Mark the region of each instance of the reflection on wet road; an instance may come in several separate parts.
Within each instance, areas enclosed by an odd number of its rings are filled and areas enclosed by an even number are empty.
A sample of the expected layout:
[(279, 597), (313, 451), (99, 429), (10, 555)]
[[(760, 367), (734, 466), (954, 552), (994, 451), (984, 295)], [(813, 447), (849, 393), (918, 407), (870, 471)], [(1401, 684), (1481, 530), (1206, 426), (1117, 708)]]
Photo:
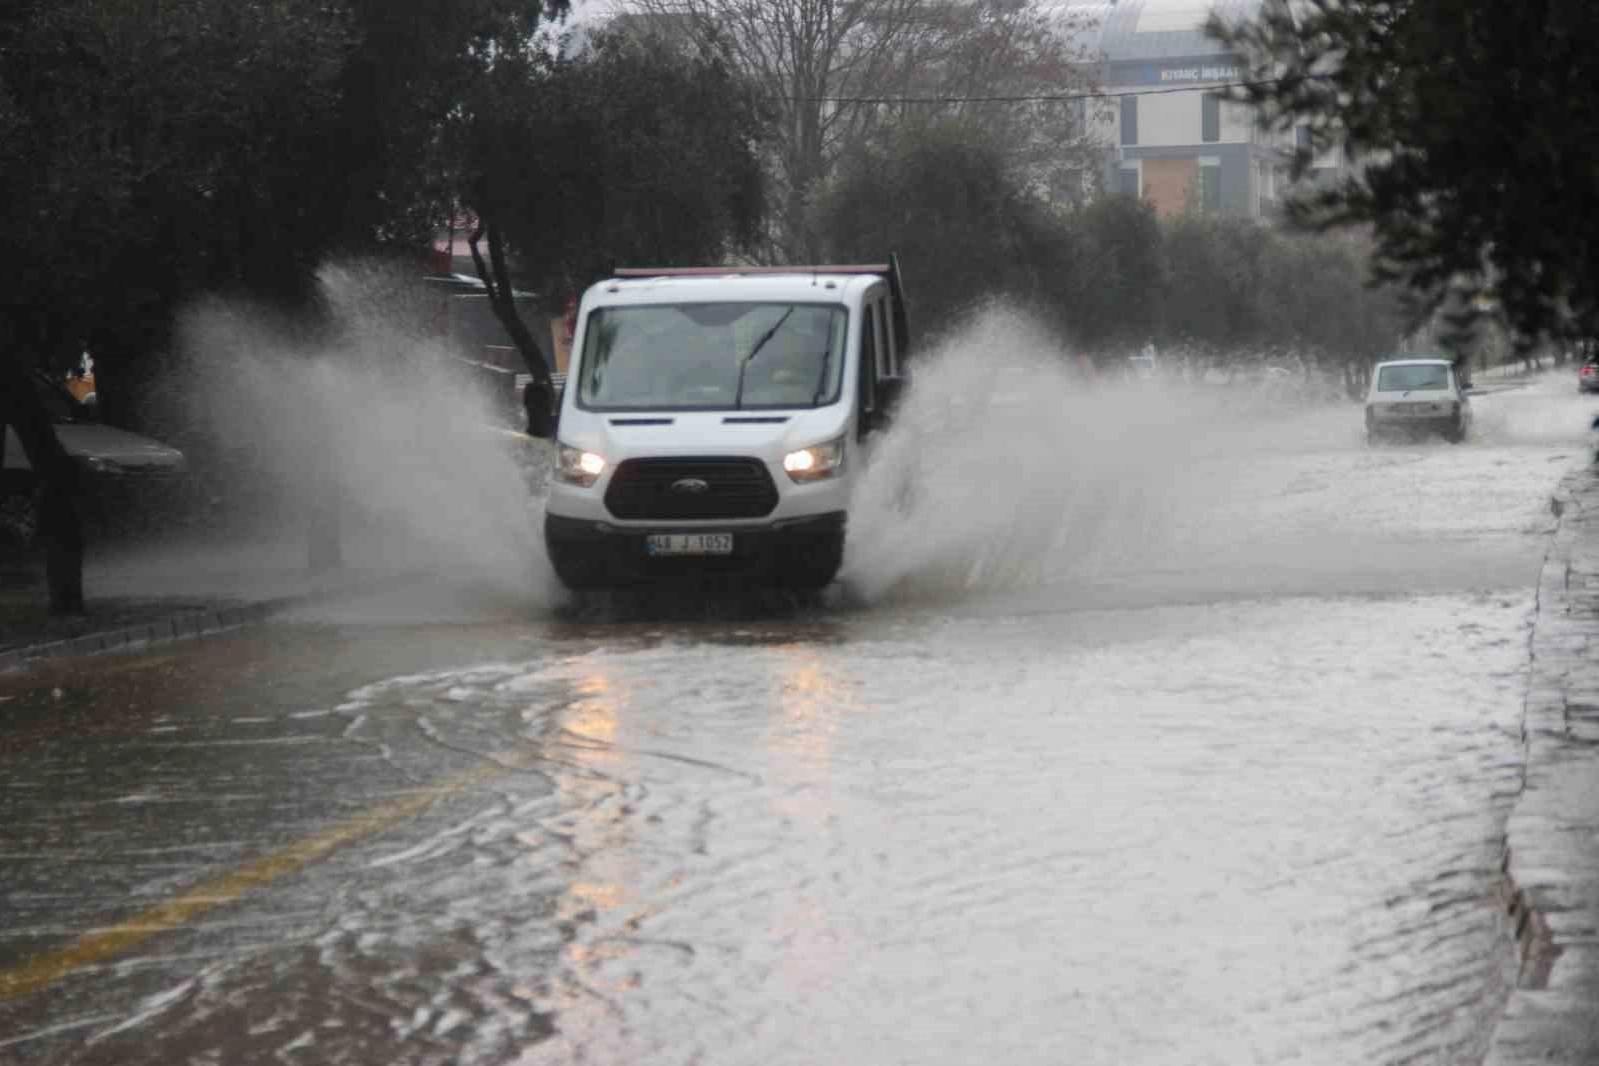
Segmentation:
[[(558, 804), (578, 850), (568, 904), (593, 914), (559, 961), (547, 1002), (559, 1030), (531, 1061), (1023, 1061), (1124, 1061), (1163, 1062), (1398, 1061), (1422, 1048), (1457, 1053), (1475, 1041), (1504, 960), (1489, 896), (1499, 834), (1495, 805), (1516, 788), (1515, 694), (1525, 602), (1444, 601), (1404, 605), (1290, 604), (1151, 620), (1159, 636), (1090, 648), (1037, 622), (920, 625), (824, 653), (807, 644), (727, 649), (684, 646), (585, 657), (558, 670), (596, 693), (561, 713), (593, 758), (582, 775), (556, 774)], [(1299, 680), (1287, 687), (1259, 675), (1262, 654)], [(1182, 625), (1212, 627), (1226, 636), (1172, 635)], [(1495, 621), (1462, 632), (1461, 613)], [(1418, 698), (1409, 683), (1421, 676), (1435, 687)], [(1416, 661), (1416, 645), (1450, 649)], [(1361, 637), (1325, 640), (1327, 625)]]
[[(873, 604), (746, 621), (626, 620), (584, 626), (504, 609), (447, 622), (373, 602), (186, 645), (0, 680), (4, 934), (0, 939), (0, 1061), (59, 1063), (1147, 1063), (1450, 1063), (1475, 1061), (1503, 992), (1510, 960), (1495, 893), (1505, 809), (1520, 783), (1519, 733), (1528, 626), (1549, 488), (1572, 453), (1544, 443), (1368, 452), (1316, 440), (1312, 424), (1300, 449), (1235, 472), (1225, 492), (1182, 502), (1182, 543), (1120, 568), (1062, 572), (1057, 583), (904, 593)], [(5, 982), (59, 952), (75, 963), (26, 988)], [(97, 950), (95, 938), (136, 916), (140, 934)]]

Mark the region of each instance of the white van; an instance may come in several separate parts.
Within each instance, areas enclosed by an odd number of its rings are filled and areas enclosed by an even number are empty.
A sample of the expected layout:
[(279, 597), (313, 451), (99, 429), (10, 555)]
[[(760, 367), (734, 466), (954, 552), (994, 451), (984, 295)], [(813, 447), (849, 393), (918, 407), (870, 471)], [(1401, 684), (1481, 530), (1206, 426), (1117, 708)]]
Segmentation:
[(834, 578), (842, 562), (851, 494), (862, 467), (862, 450), (900, 389), (908, 328), (897, 265), (772, 268), (629, 269), (591, 287), (582, 299), (557, 422), (556, 466), (546, 508), (545, 539), (554, 570), (567, 587), (583, 588), (716, 575), (753, 579), (795, 589), (820, 589)]

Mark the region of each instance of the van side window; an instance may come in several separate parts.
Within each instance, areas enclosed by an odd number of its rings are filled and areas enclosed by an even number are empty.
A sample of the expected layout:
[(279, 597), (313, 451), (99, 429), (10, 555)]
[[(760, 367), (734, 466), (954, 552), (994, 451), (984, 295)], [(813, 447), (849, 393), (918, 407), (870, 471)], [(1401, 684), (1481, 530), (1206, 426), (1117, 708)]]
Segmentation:
[(863, 311), (860, 346), (859, 406), (862, 411), (871, 411), (875, 409), (875, 381), (879, 347), (877, 343), (880, 327), (876, 304), (867, 304)]
[(883, 378), (896, 378), (899, 373), (899, 361), (898, 342), (891, 309), (885, 304), (883, 319), (883, 329), (885, 342), (882, 347), (883, 358)]
[(891, 376), (890, 367), (890, 342), (887, 338), (892, 334), (887, 321), (886, 307), (882, 302), (873, 303), (876, 334), (874, 347), (876, 355), (875, 364), (876, 378), (881, 380)]

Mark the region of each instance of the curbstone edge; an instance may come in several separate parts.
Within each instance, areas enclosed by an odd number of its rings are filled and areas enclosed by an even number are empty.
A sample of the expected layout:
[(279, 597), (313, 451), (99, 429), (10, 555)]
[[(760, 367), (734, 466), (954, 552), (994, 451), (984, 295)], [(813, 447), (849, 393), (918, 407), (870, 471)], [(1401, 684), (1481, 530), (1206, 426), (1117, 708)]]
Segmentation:
[(1599, 747), (1589, 735), (1587, 707), (1599, 682), (1599, 664), (1589, 652), (1599, 643), (1599, 616), (1593, 611), (1593, 587), (1584, 560), (1599, 537), (1599, 468), (1588, 464), (1569, 473), (1549, 500), (1556, 524), (1540, 575), (1527, 690), (1523, 708), (1523, 786), (1506, 821), (1503, 868), (1507, 913), (1513, 928), (1520, 964), (1517, 982), (1494, 1029), (1484, 1066), (1529, 1066), (1533, 1063), (1599, 1063), (1599, 834)]
[(206, 608), (189, 607), (150, 622), (140, 623), (48, 641), (0, 652), (0, 674), (23, 671), (34, 661), (91, 655), (145, 645), (197, 638), (264, 621), (281, 612), (341, 596), (390, 585), (397, 580), (403, 580), (409, 575), (390, 575), (298, 595), (283, 596)]

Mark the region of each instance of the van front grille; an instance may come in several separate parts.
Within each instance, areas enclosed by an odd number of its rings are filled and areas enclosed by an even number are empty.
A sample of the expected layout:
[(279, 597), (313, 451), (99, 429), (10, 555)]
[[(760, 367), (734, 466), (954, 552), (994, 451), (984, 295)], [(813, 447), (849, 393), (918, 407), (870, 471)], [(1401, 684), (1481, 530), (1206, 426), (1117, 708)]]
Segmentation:
[(778, 504), (778, 493), (765, 464), (758, 459), (743, 457), (684, 458), (627, 460), (619, 465), (606, 490), (605, 502), (612, 515), (622, 520), (681, 520), (761, 518), (770, 513)]

